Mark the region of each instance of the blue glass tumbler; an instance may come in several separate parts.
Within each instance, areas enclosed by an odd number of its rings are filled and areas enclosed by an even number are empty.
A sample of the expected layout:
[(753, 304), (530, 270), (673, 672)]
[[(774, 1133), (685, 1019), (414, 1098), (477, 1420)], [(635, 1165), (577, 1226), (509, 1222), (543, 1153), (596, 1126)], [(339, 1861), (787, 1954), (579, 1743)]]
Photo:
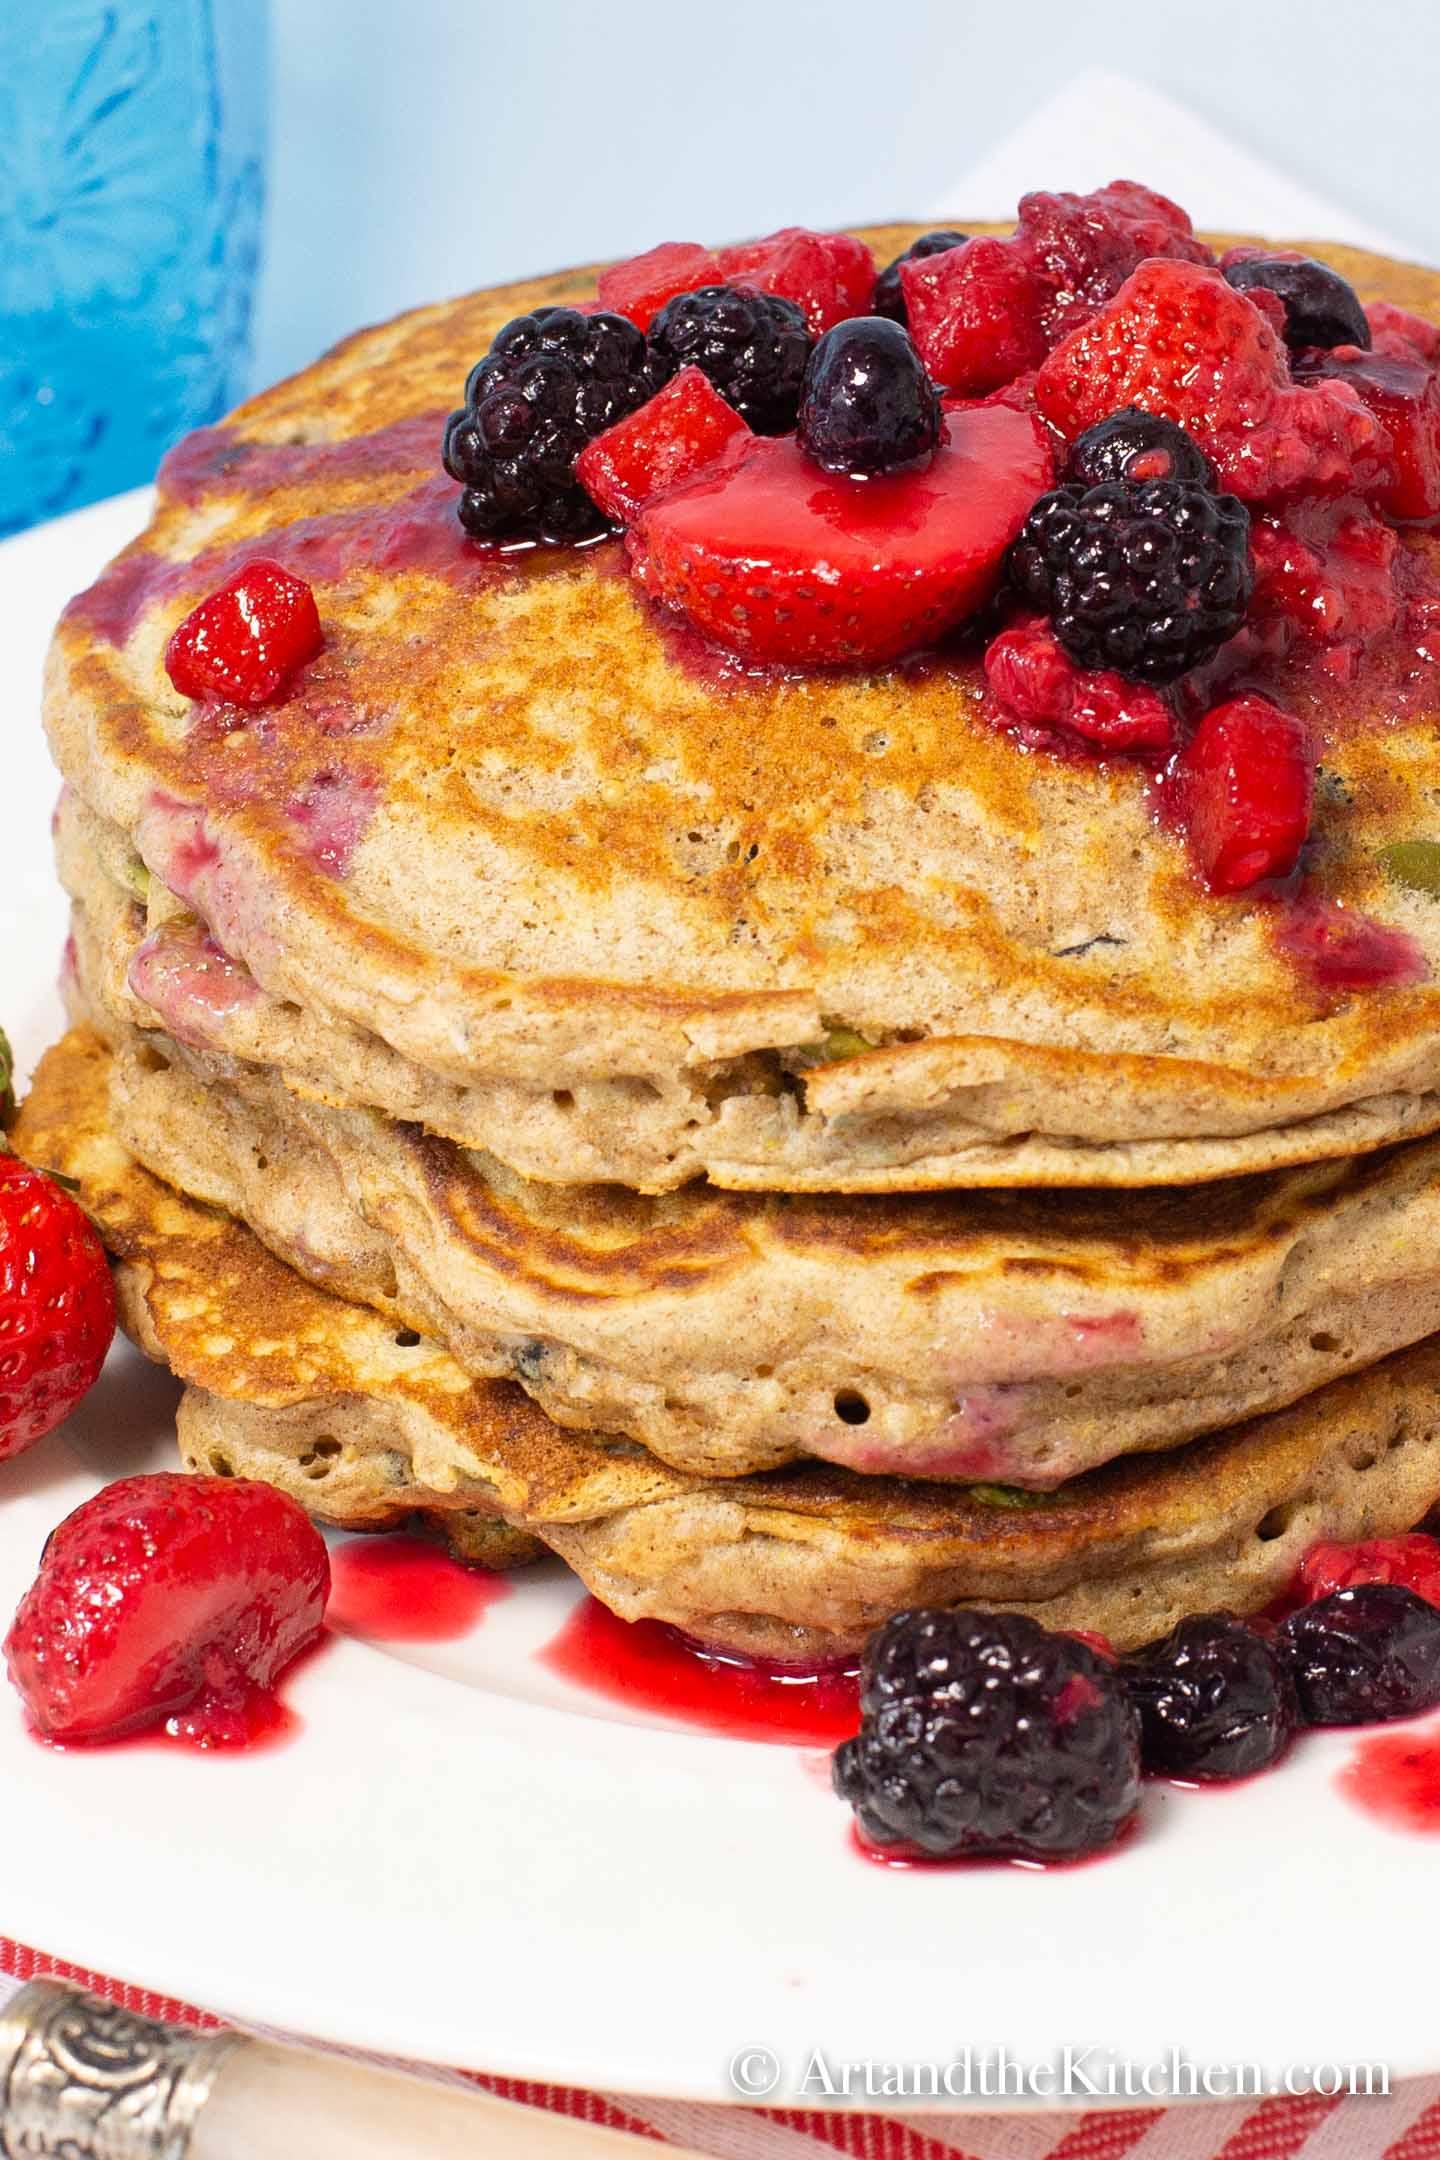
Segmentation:
[(148, 479), (167, 448), (187, 429), (214, 419), (244, 393), (262, 218), (268, 49), (267, 0), (0, 0), (0, 535)]

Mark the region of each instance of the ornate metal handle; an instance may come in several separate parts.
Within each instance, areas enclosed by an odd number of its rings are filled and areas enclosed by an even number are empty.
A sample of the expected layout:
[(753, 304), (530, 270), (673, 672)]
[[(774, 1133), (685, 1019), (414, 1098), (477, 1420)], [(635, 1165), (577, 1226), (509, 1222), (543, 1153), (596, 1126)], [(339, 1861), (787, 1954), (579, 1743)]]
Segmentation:
[(197, 2116), (209, 2097), (221, 2064), (241, 2039), (236, 2032), (206, 2034), (149, 2021), (77, 1990), (43, 1979), (24, 1986), (0, 2017), (0, 2152), (6, 2160), (186, 2160)]

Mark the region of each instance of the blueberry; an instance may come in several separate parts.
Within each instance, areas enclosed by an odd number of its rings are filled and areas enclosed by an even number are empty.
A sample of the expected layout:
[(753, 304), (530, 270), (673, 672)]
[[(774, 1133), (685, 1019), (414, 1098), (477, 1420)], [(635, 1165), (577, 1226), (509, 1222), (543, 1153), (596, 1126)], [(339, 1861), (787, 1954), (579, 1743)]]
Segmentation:
[(1234, 288), (1244, 291), (1260, 287), (1277, 294), (1285, 308), (1284, 340), (1291, 349), (1326, 348), (1349, 344), (1368, 350), (1373, 339), (1363, 306), (1352, 286), (1334, 270), (1316, 260), (1300, 257), (1264, 257), (1237, 260), (1224, 266), (1223, 275)]
[(894, 1617), (869, 1641), (862, 1666), (862, 1723), (858, 1735), (839, 1746), (832, 1761), (835, 1789), (854, 1809), (864, 1836), (877, 1846), (904, 1843), (934, 1856), (990, 1855), (1061, 1859), (1098, 1851), (1111, 1843), (1139, 1806), (1139, 1724), (1116, 1665), (1088, 1645), (1020, 1615), (920, 1608)]
[(1138, 482), (1153, 480), (1192, 481), (1213, 489), (1217, 479), (1209, 460), (1187, 432), (1176, 423), (1132, 406), (1116, 411), (1080, 434), (1071, 448), (1061, 479), (1090, 488), (1113, 481)]
[(879, 476), (910, 466), (933, 451), (941, 438), (940, 398), (906, 332), (897, 324), (875, 316), (845, 320), (826, 333), (815, 346), (805, 371), (798, 426), (800, 447), (823, 470), (859, 477)]
[(1267, 1768), (1284, 1751), (1299, 1715), (1289, 1669), (1270, 1642), (1229, 1613), (1185, 1617), (1166, 1638), (1126, 1662), (1122, 1672), (1139, 1718), (1144, 1769), (1155, 1774), (1210, 1781), (1245, 1777)]
[(1393, 1583), (1368, 1583), (1347, 1587), (1298, 1610), (1282, 1624), (1277, 1643), (1292, 1672), (1304, 1718), (1313, 1725), (1352, 1725), (1412, 1716), (1440, 1704), (1440, 1610), (1410, 1589)]
[(885, 317), (904, 325), (908, 323), (908, 312), (899, 267), (904, 261), (923, 259), (965, 244), (969, 236), (955, 229), (937, 229), (924, 233), (878, 274), (872, 297), (872, 310), (875, 315)]

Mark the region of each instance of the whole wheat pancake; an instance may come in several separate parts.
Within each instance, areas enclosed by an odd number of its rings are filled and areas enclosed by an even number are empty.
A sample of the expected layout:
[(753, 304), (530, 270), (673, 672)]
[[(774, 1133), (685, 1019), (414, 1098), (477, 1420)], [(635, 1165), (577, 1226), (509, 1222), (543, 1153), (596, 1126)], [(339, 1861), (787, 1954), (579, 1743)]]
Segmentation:
[[(1272, 904), (1200, 893), (1176, 838), (1155, 826), (1138, 771), (1024, 754), (980, 711), (973, 653), (873, 672), (770, 679), (696, 662), (620, 573), (614, 548), (498, 560), (462, 539), (437, 454), (442, 416), (499, 324), (520, 310), (593, 292), (584, 269), (426, 308), (364, 333), (183, 446), (167, 464), (152, 527), (64, 616), (50, 657), (46, 720), (61, 767), (83, 802), (131, 840), (156, 884), (191, 907), (279, 1009), (292, 1005), (320, 1030), (292, 1060), (302, 1079), (330, 1054), (330, 1093), (399, 1110), (556, 1182), (609, 1177), (659, 1191), (704, 1171), (725, 1186), (793, 1189), (1174, 1183), (1342, 1154), (1440, 1125), (1440, 906), (1384, 879), (1379, 850), (1429, 834), (1440, 771), (1439, 698), (1412, 684), (1405, 720), (1386, 727), (1363, 689), (1331, 724), (1311, 854), (1320, 891), (1417, 941), (1431, 975), (1416, 987), (1326, 993), (1279, 949)], [(190, 605), (260, 551), (284, 558), (314, 585), (328, 642), (289, 702), (250, 719), (199, 712), (173, 692), (161, 666), (165, 640)], [(1361, 292), (1440, 317), (1440, 276), (1353, 250), (1318, 248)], [(883, 260), (915, 232), (889, 226), (866, 234)], [(1437, 543), (1413, 530), (1399, 544), (1419, 558)]]
[(96, 937), (86, 908), (76, 909), (74, 1009), (94, 1015), (115, 1045), (112, 1116), (125, 1147), (166, 1181), (235, 1215), (307, 1278), (435, 1336), (475, 1377), (515, 1377), (560, 1424), (622, 1431), (680, 1470), (729, 1477), (815, 1456), (865, 1472), (1047, 1487), (1134, 1449), (1167, 1447), (1282, 1404), (1440, 1328), (1440, 1140), (1197, 1188), (1052, 1193), (964, 1191), (941, 1195), (796, 1196), (726, 1193), (703, 1184), (651, 1198), (617, 1187), (553, 1187), (518, 1179), (498, 1161), (391, 1120), (298, 1097), (264, 1071), (125, 1024), (125, 932)]
[(976, 1602), (1032, 1612), (1052, 1625), (1100, 1629), (1125, 1648), (1159, 1636), (1185, 1611), (1260, 1608), (1283, 1590), (1312, 1540), (1390, 1534), (1419, 1522), (1440, 1495), (1440, 1348), (1428, 1342), (1282, 1413), (1168, 1455), (1115, 1464), (1022, 1507), (950, 1488), (815, 1466), (718, 1483), (673, 1472), (628, 1442), (561, 1431), (513, 1384), (471, 1381), (442, 1349), (305, 1282), (230, 1218), (178, 1195), (134, 1164), (108, 1127), (107, 1053), (96, 1037), (76, 1030), (44, 1058), (13, 1136), (26, 1158), (75, 1178), (114, 1257), (125, 1327), (187, 1384), (179, 1429), (186, 1464), (211, 1474), (256, 1476), (283, 1487), (323, 1520), (371, 1528), (425, 1516), (464, 1554), (502, 1565), (530, 1550), (513, 1532), (535, 1532), (617, 1613), (669, 1620), (702, 1640), (779, 1658), (846, 1653), (888, 1614), (918, 1602)]

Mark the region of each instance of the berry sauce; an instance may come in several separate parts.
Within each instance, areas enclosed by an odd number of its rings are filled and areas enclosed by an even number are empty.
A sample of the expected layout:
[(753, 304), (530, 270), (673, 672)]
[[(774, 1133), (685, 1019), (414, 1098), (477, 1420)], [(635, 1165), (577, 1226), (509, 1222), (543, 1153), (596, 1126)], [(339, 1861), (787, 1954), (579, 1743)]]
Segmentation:
[(1276, 944), (1320, 992), (1343, 993), (1351, 991), (1410, 987), (1427, 979), (1430, 967), (1422, 950), (1414, 938), (1311, 892), (1303, 892), (1277, 906), (1272, 933)]
[(1440, 1731), (1432, 1726), (1415, 1731), (1382, 1733), (1363, 1741), (1336, 1781), (1342, 1794), (1362, 1811), (1389, 1828), (1429, 1835), (1440, 1834)]
[(331, 1552), (331, 1593), (326, 1615), (329, 1627), (370, 1641), (432, 1643), (459, 1640), (473, 1631), (489, 1607), (511, 1593), (505, 1576), (461, 1564), (436, 1547), (416, 1537), (402, 1534), (352, 1541)]
[(725, 1737), (806, 1746), (834, 1743), (851, 1735), (859, 1724), (857, 1667), (835, 1665), (822, 1668), (769, 1664), (703, 1648), (669, 1626), (654, 1621), (624, 1622), (593, 1598), (583, 1600), (539, 1656), (542, 1663), (564, 1679), (615, 1702)]

